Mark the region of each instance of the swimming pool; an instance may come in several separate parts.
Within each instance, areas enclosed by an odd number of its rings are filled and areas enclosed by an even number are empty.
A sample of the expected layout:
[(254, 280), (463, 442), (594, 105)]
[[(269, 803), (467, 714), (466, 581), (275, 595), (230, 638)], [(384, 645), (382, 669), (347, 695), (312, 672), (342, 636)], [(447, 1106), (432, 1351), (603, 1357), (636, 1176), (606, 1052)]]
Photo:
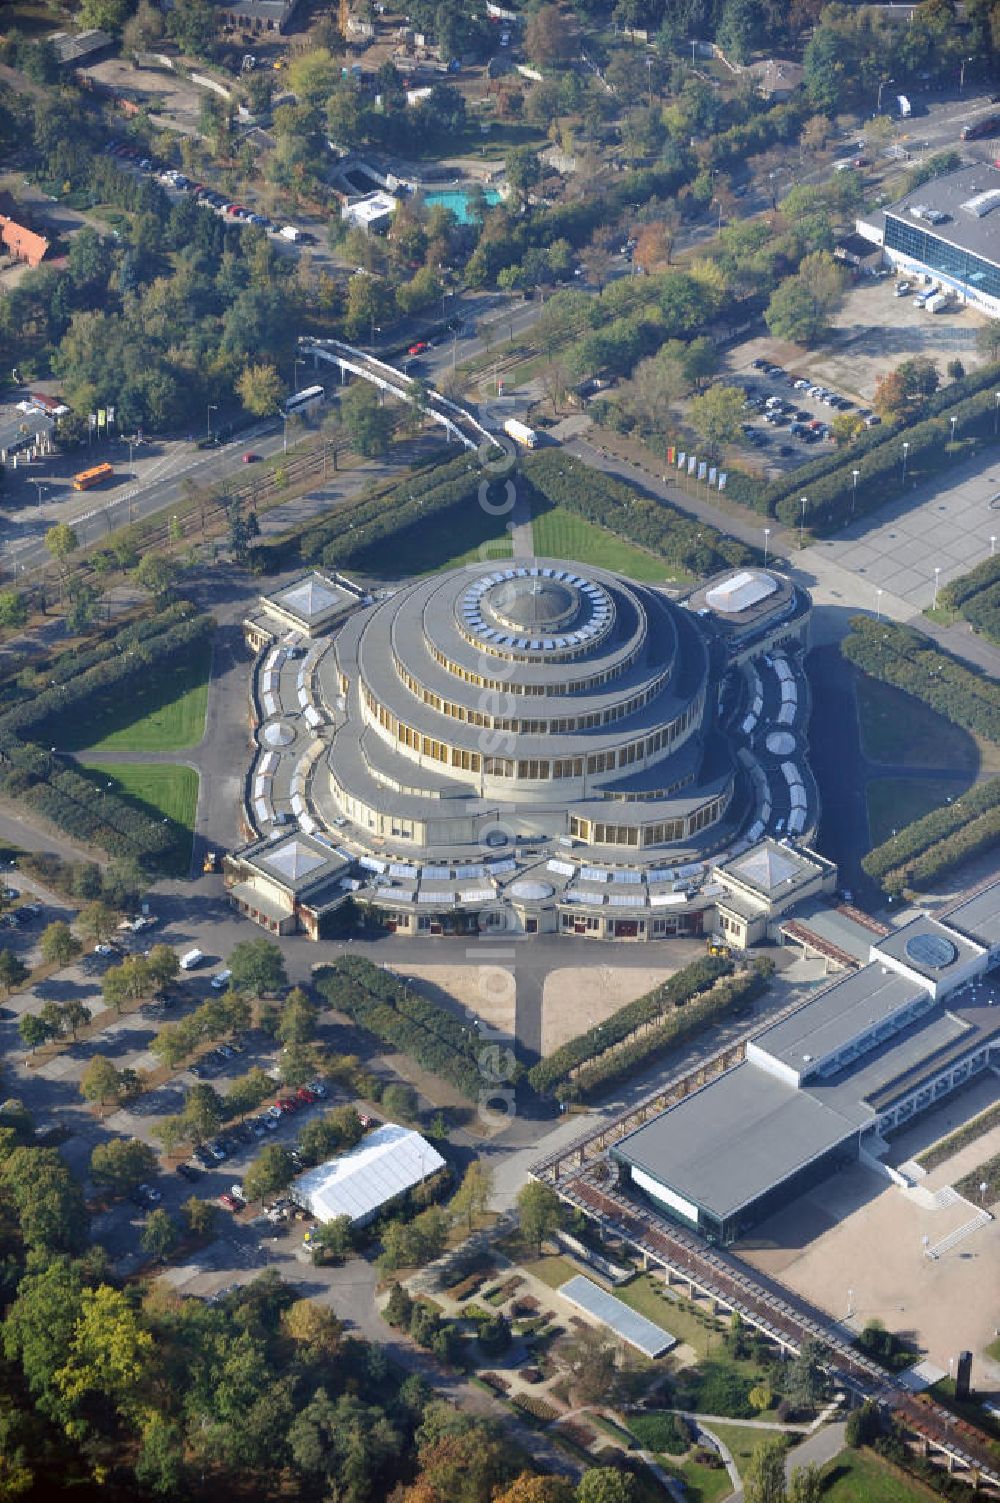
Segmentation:
[[(474, 195), (473, 190), (457, 189), (427, 193), (424, 200), (429, 208), (437, 204), (442, 204), (454, 213), (459, 223), (468, 224), (474, 220), (470, 210), (470, 203)], [(483, 198), (490, 207), (500, 201), (501, 195), (497, 190), (488, 188), (483, 190)]]

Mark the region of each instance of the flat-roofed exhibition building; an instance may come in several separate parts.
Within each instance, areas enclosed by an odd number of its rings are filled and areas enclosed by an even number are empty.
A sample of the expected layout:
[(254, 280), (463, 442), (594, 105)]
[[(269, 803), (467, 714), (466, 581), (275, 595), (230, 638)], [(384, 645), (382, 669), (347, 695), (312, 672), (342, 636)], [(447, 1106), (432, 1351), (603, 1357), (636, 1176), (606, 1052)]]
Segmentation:
[(619, 1142), (612, 1150), (624, 1182), (671, 1217), (717, 1241), (730, 1242), (841, 1166), (884, 1153), (885, 1137), (1000, 1060), (1000, 982), (989, 973), (1000, 955), (1000, 887), (998, 883), (962, 903), (944, 921), (922, 915), (871, 944), (868, 964), (832, 983), (748, 1042), (744, 1060)]
[[(441, 933), (444, 927), (518, 927), (524, 932), (558, 931), (614, 938), (649, 938), (711, 927), (710, 867), (770, 833), (807, 839), (817, 823), (818, 799), (807, 759), (808, 688), (800, 659), (810, 614), (809, 596), (777, 572), (749, 568), (723, 573), (686, 601), (600, 569), (538, 560), (501, 567), (452, 570), (370, 597), (342, 576), (305, 575), (263, 600), (244, 625), (248, 642), (259, 655), (250, 698), (258, 751), (245, 802), (246, 832), (262, 841), (287, 837), (289, 823), (356, 861), (349, 888), (398, 931)], [(263, 857), (251, 847), (226, 868), (244, 898)]]
[(926, 182), (868, 221), (858, 221), (857, 230), (876, 245), (881, 245), (886, 258), (901, 274), (928, 275), (941, 287), (995, 317), (1000, 315), (1000, 172), (992, 165), (966, 166)]

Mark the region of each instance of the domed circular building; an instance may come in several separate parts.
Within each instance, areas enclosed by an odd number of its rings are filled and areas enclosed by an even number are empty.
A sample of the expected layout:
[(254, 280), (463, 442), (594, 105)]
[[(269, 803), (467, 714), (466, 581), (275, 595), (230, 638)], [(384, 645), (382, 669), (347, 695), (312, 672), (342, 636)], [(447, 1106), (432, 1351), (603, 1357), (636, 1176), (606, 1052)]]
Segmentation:
[[(505, 930), (629, 940), (701, 933), (712, 924), (723, 863), (768, 837), (809, 837), (819, 807), (807, 759), (808, 685), (800, 661), (810, 610), (809, 596), (784, 576), (753, 568), (719, 576), (678, 604), (661, 589), (562, 561), (533, 561), (456, 570), (417, 581), (374, 601), (348, 579), (314, 572), (263, 599), (243, 625), (255, 660), (250, 700), (255, 752), (245, 791), (243, 821), (250, 843), (226, 860), (226, 884), (234, 907), (273, 932), (329, 933), (349, 895), (366, 916), (411, 936)], [(730, 942), (751, 922), (744, 906), (718, 919)]]
[(708, 645), (699, 622), (660, 592), (599, 570), (539, 561), (475, 572), (460, 569), (412, 585), (345, 623), (332, 645), (343, 707), (329, 760), (330, 792), (341, 814), (363, 829), (419, 847), (456, 846), (502, 837), (571, 837), (587, 845), (640, 851), (722, 838), (734, 790), (734, 760), (714, 726), (714, 695)]

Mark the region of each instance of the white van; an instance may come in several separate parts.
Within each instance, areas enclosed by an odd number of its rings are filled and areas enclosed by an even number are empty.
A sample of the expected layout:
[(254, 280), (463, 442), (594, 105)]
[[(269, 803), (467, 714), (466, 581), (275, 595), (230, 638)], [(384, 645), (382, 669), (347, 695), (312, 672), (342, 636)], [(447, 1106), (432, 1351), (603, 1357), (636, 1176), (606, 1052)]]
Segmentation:
[(181, 970), (188, 971), (196, 968), (203, 962), (205, 958), (203, 954), (199, 949), (195, 948), (188, 952), (180, 958), (179, 964)]
[(231, 970), (224, 969), (213, 977), (210, 984), (213, 989), (217, 991), (222, 991), (226, 989), (231, 977)]

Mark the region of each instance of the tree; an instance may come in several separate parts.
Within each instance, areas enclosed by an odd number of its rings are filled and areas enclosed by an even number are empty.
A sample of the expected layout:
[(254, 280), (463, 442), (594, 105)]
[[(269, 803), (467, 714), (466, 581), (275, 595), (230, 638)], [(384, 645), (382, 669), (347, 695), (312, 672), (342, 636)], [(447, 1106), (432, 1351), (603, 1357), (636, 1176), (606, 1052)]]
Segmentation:
[(82, 1292), (80, 1313), (73, 1330), (65, 1363), (54, 1375), (55, 1384), (65, 1400), (74, 1407), (91, 1394), (99, 1395), (104, 1400), (125, 1407), (134, 1401), (153, 1347), (153, 1337), (140, 1326), (139, 1319), (129, 1295), (103, 1284), (94, 1289), (86, 1289)]
[(741, 388), (716, 385), (692, 399), (689, 409), (689, 419), (692, 426), (708, 445), (713, 456), (717, 455), (722, 444), (734, 441), (740, 433), (746, 401), (745, 394)]
[(877, 377), (873, 398), (873, 408), (884, 420), (890, 420), (900, 415), (908, 406), (908, 399), (903, 378), (898, 370), (894, 370)]
[(310, 51), (299, 54), (290, 61), (288, 69), (288, 85), (299, 101), (311, 107), (317, 107), (326, 103), (341, 79), (340, 63), (335, 61), (328, 49), (324, 47), (313, 47)]
[(268, 416), (279, 411), (284, 389), (283, 383), (274, 365), (262, 364), (247, 364), (236, 383), (236, 392), (245, 410), (256, 416)]
[(151, 981), (158, 992), (166, 990), (179, 974), (179, 961), (175, 951), (171, 946), (161, 943), (152, 947), (146, 960)]
[(897, 368), (897, 373), (901, 378), (906, 396), (917, 401), (931, 396), (938, 389), (940, 378), (935, 362), (927, 356), (916, 356), (902, 362)]
[(55, 1001), (51, 1000), (44, 1003), (39, 1014), (42, 1021), (46, 1026), (50, 1037), (54, 1039), (60, 1039), (65, 1035), (67, 1023), (61, 1005)]
[(845, 1431), (845, 1438), (848, 1446), (856, 1449), (872, 1443), (881, 1433), (882, 1427), (878, 1407), (872, 1400), (866, 1400), (860, 1407), (852, 1410), (847, 1420)]
[(56, 921), (47, 925), (41, 936), (40, 949), (43, 960), (48, 964), (64, 967), (79, 955), (82, 949), (81, 941), (73, 933), (64, 921)]
[(165, 16), (168, 34), (184, 51), (198, 55), (205, 55), (216, 33), (217, 19), (215, 9), (209, 0), (176, 0)]
[(493, 1503), (573, 1503), (577, 1495), (567, 1479), (557, 1476), (540, 1476), (526, 1471), (522, 1473), (500, 1493), (494, 1495)]
[(136, 13), (127, 21), (123, 30), (123, 52), (134, 53), (147, 50), (163, 36), (164, 23), (162, 15), (149, 0), (140, 0)]
[(819, 1503), (823, 1493), (823, 1479), (819, 1468), (814, 1462), (802, 1467), (796, 1467), (792, 1470), (788, 1492), (788, 1503)]
[(540, 1253), (543, 1241), (562, 1225), (564, 1214), (562, 1204), (554, 1191), (547, 1185), (539, 1181), (528, 1181), (517, 1195), (517, 1206), (521, 1233), (526, 1242), (536, 1247)]
[(541, 180), (542, 172), (541, 163), (536, 152), (529, 147), (523, 146), (510, 149), (505, 158), (505, 174), (508, 182), (521, 199), (526, 200), (530, 189)]
[(210, 1236), (218, 1219), (219, 1208), (215, 1204), (192, 1195), (183, 1203), (181, 1210), (190, 1235), (201, 1238)]
[(977, 352), (985, 359), (992, 363), (1000, 359), (1000, 318), (992, 318), (985, 321), (978, 329), (976, 335), (976, 342)]
[(366, 383), (360, 382), (350, 388), (341, 399), (341, 413), (344, 429), (352, 448), (364, 457), (378, 457), (386, 452), (392, 435), (393, 421), (391, 412), (380, 404), (375, 389)]
[(666, 224), (662, 221), (656, 221), (645, 225), (640, 229), (633, 255), (633, 264), (648, 274), (660, 267), (668, 265), (672, 247)]
[(0, 627), (7, 628), (16, 628), (24, 625), (28, 615), (27, 605), (24, 595), (15, 590), (2, 590), (0, 594)]
[(95, 1054), (88, 1063), (81, 1078), (80, 1085), (81, 1093), (86, 1100), (96, 1103), (102, 1109), (111, 1102), (117, 1106), (121, 1098), (122, 1083), (119, 1071), (108, 1057), (102, 1054)]
[(188, 1090), (182, 1117), (190, 1140), (197, 1145), (215, 1134), (221, 1124), (223, 1113), (222, 1101), (217, 1091), (209, 1083), (198, 1083)]
[(636, 1496), (636, 1483), (633, 1477), (615, 1468), (605, 1467), (592, 1467), (585, 1472), (576, 1491), (577, 1503), (634, 1503)]
[(166, 1210), (157, 1207), (150, 1214), (143, 1229), (140, 1239), (141, 1249), (162, 1264), (179, 1243), (179, 1232), (175, 1222)]
[(299, 1299), (284, 1312), (282, 1322), (287, 1335), (298, 1345), (306, 1348), (311, 1357), (329, 1360), (335, 1357), (340, 1348), (343, 1331), (342, 1323), (331, 1309), (310, 1299)]
[(280, 991), (288, 985), (281, 949), (272, 941), (262, 938), (239, 942), (234, 948), (229, 958), (229, 968), (232, 972), (230, 985), (235, 989), (257, 997)]
[(950, 379), (958, 381), (963, 379), (966, 374), (966, 369), (960, 358), (954, 358), (946, 364), (946, 373)]
[(493, 1193), (493, 1174), (488, 1165), (478, 1158), (469, 1165), (458, 1189), (452, 1199), (449, 1210), (456, 1221), (464, 1220), (471, 1232), (477, 1217), (486, 1211)]
[(244, 1192), (248, 1201), (263, 1201), (268, 1197), (277, 1193), (289, 1184), (295, 1172), (295, 1167), (287, 1149), (277, 1144), (268, 1144), (247, 1169), (243, 1177)]
[(403, 1083), (393, 1083), (385, 1088), (382, 1098), (382, 1104), (388, 1116), (405, 1121), (413, 1119), (418, 1109), (417, 1095), (413, 1087)]
[(584, 1405), (600, 1401), (608, 1402), (616, 1386), (618, 1371), (619, 1345), (606, 1329), (586, 1325), (580, 1327), (575, 1334), (560, 1341), (560, 1358), (570, 1373), (575, 1391)]
[(285, 1045), (296, 1044), (307, 1044), (315, 1034), (317, 1019), (317, 1009), (302, 989), (297, 987), (291, 990), (286, 998), (279, 1017), (276, 1032), (277, 1040)]
[(785, 1459), (787, 1447), (784, 1436), (771, 1436), (764, 1439), (755, 1446), (743, 1471), (744, 1493), (745, 1503), (786, 1503)]
[(66, 560), (78, 547), (79, 543), (77, 534), (73, 527), (67, 523), (57, 523), (46, 531), (44, 540), (46, 549), (62, 568)]
[(827, 251), (813, 251), (802, 259), (798, 273), (782, 282), (772, 295), (765, 317), (769, 328), (776, 337), (802, 343), (813, 343), (824, 333), (830, 314), (842, 303), (844, 287), (843, 271)]
[[(244, 1075), (234, 1080), (225, 1096), (225, 1109), (227, 1117), (235, 1116), (242, 1119), (270, 1095), (273, 1089), (273, 1081), (261, 1067), (255, 1066)], [(306, 1124), (307, 1128), (317, 1124), (320, 1119)]]
[(105, 942), (114, 931), (116, 924), (116, 911), (104, 900), (94, 900), (86, 904), (78, 913), (75, 920), (76, 927), (84, 939), (95, 944)]
[(786, 1397), (795, 1409), (811, 1410), (826, 1394), (827, 1382), (822, 1362), (822, 1348), (814, 1340), (806, 1340), (788, 1368), (785, 1384)]
[(77, 998), (72, 998), (63, 1004), (63, 1014), (74, 1041), (78, 1038), (79, 1028), (86, 1026), (92, 1019), (92, 1013), (90, 1008)]
[(317, 1253), (322, 1260), (341, 1263), (350, 1255), (354, 1248), (354, 1240), (352, 1226), (349, 1216), (343, 1215), (319, 1225), (313, 1230), (312, 1245), (315, 1262)]
[(180, 565), (176, 559), (166, 554), (148, 553), (141, 560), (134, 574), (137, 583), (159, 602), (165, 602), (176, 586), (180, 573)]
[(762, 1413), (771, 1408), (773, 1401), (773, 1392), (766, 1383), (762, 1382), (753, 1387), (749, 1392), (749, 1402), (758, 1413)]
[(76, 19), (80, 28), (95, 28), (116, 33), (120, 31), (127, 20), (131, 10), (131, 0), (81, 0)]
[(568, 15), (564, 14), (556, 4), (543, 4), (533, 14), (529, 15), (525, 35), (525, 47), (530, 60), (540, 66), (563, 63), (572, 53), (574, 40)]
[(0, 953), (0, 996), (7, 998), (13, 990), (21, 986), (27, 980), (30, 973), (28, 968), (18, 955), (8, 948), (1, 948)]
[(95, 1146), (90, 1158), (90, 1174), (96, 1183), (105, 1187), (115, 1194), (126, 1194), (140, 1184), (152, 1178), (157, 1173), (157, 1160), (155, 1152), (146, 1144), (136, 1139), (115, 1138)]
[(23, 1044), (33, 1052), (36, 1048), (50, 1037), (50, 1031), (45, 1022), (37, 1014), (25, 1013), (20, 1016), (18, 1027), (19, 1035)]

